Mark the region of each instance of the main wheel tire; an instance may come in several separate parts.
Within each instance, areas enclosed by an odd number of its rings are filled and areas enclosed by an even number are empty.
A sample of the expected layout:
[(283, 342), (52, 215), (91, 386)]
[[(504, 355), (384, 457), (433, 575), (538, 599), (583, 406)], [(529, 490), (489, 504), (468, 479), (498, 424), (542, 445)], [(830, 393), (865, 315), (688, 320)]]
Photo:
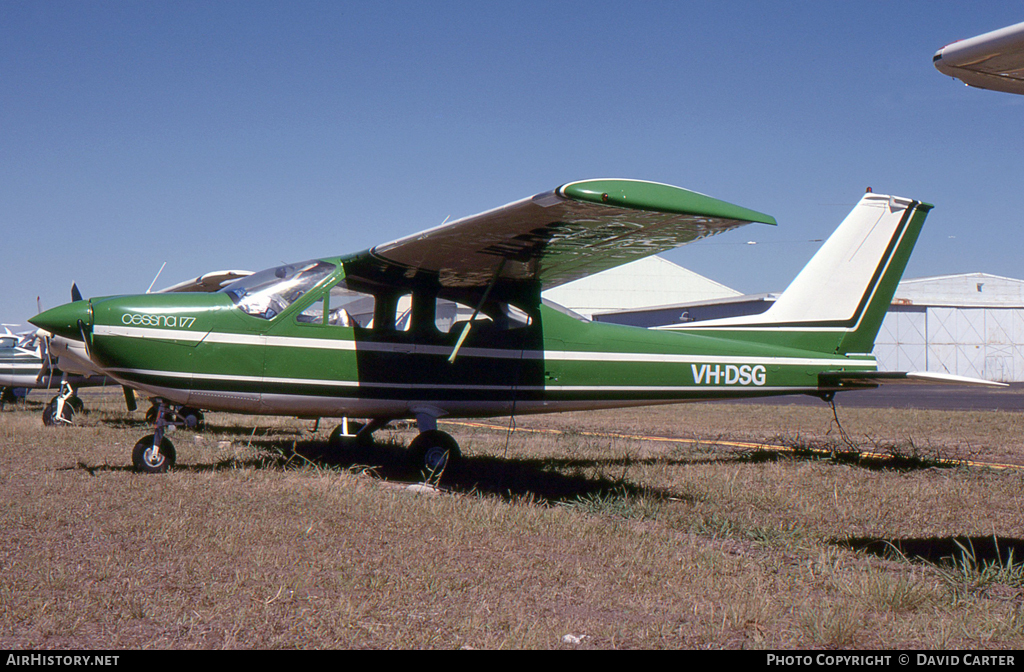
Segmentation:
[(136, 471), (146, 473), (164, 473), (174, 466), (176, 459), (175, 450), (170, 440), (165, 437), (161, 440), (159, 450), (155, 449), (155, 435), (150, 434), (144, 437), (137, 442), (133, 450), (132, 456), (133, 466)]
[(461, 452), (455, 439), (445, 432), (436, 429), (422, 432), (409, 444), (409, 455), (415, 468), (425, 472), (430, 477), (452, 472), (461, 458)]
[(53, 426), (73, 423), (75, 412), (74, 406), (69, 403), (65, 402), (60, 417), (57, 416), (57, 400), (55, 396), (45, 407), (43, 413), (43, 423), (47, 426)]

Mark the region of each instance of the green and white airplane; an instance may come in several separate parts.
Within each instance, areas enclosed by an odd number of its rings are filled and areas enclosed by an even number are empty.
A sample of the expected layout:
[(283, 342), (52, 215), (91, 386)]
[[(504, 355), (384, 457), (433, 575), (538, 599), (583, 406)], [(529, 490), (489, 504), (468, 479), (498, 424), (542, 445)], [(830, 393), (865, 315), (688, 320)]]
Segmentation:
[[(975, 382), (949, 376), (878, 372), (870, 350), (931, 204), (868, 192), (774, 305), (764, 314), (646, 329), (586, 321), (541, 299), (542, 290), (752, 222), (775, 224), (773, 217), (677, 187), (635, 180), (603, 179), (578, 182), (354, 254), (279, 266), (245, 277), (212, 294), (147, 294), (76, 301), (42, 313), (29, 321), (52, 334), (83, 341), (92, 361), (107, 375), (169, 404), (240, 413), (344, 418), (331, 441), (363, 440), (392, 420), (415, 419), (420, 432), (408, 448), (416, 464), (433, 472), (453, 465), (460, 452), (454, 438), (436, 427), (439, 418), (543, 413), (788, 394), (813, 394), (830, 400), (836, 391), (873, 387), (883, 380), (940, 379)], [(158, 411), (154, 431), (135, 445), (132, 464), (141, 471), (162, 472), (174, 464), (175, 450), (163, 432), (170, 422)], [(348, 418), (368, 419), (367, 425), (348, 424)]]

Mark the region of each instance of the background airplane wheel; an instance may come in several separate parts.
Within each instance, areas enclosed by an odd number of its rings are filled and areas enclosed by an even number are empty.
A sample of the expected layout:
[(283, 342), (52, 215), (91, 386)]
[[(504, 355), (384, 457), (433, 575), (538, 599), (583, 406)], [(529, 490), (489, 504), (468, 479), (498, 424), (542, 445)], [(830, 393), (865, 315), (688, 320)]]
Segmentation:
[(136, 471), (147, 473), (163, 473), (167, 471), (174, 465), (176, 458), (175, 450), (171, 441), (166, 438), (162, 438), (159, 449), (155, 449), (154, 435), (147, 435), (137, 442), (133, 450), (132, 456), (133, 466)]
[(0, 392), (0, 409), (1, 411), (6, 404), (13, 404), (17, 402), (17, 397), (12, 389), (5, 387)]
[(444, 472), (451, 473), (461, 457), (461, 452), (457, 443), (449, 434), (440, 430), (429, 430), (420, 433), (409, 445), (409, 455), (415, 468), (425, 471), (428, 477), (438, 475)]
[(177, 414), (184, 423), (186, 428), (195, 431), (200, 431), (204, 428), (205, 424), (203, 413), (200, 410), (187, 407), (183, 407), (178, 410)]
[(59, 419), (57, 416), (57, 401), (55, 397), (45, 407), (43, 413), (43, 423), (47, 426), (52, 426), (64, 424), (72, 424), (75, 413), (75, 409), (71, 404), (65, 403)]

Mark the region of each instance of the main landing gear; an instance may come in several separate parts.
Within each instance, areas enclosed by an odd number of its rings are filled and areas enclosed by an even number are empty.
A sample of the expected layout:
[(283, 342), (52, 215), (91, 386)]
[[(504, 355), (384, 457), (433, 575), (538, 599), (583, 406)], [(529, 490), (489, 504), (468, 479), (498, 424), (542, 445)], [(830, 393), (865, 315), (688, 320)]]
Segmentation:
[[(461, 458), (461, 452), (458, 444), (452, 436), (436, 427), (437, 415), (417, 414), (416, 419), (420, 432), (412, 441), (406, 450), (409, 466), (422, 473), (428, 478), (437, 478), (446, 473), (451, 473), (456, 467)], [(352, 450), (373, 445), (372, 433), (386, 426), (392, 419), (374, 419), (366, 424), (344, 418), (342, 422), (330, 435), (329, 443), (333, 448), (341, 450)]]
[(408, 450), (409, 457), (414, 466), (426, 474), (428, 478), (441, 475), (454, 469), (461, 458), (461, 452), (455, 439), (445, 432), (437, 429), (432, 429), (421, 432), (410, 444)]

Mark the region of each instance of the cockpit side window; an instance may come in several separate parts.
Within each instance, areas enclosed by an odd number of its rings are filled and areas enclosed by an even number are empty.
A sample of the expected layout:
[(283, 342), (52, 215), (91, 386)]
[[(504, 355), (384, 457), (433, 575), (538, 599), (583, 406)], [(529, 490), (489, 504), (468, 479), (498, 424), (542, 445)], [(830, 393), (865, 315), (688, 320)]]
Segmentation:
[(273, 319), (336, 269), (336, 265), (328, 262), (313, 260), (296, 264), (280, 266), (262, 271), (233, 282), (219, 291), (229, 296), (236, 305), (247, 314), (264, 319)]
[(342, 279), (328, 290), (322, 298), (316, 300), (295, 318), (301, 323), (331, 326), (373, 328), (376, 299), (374, 295), (353, 289)]

